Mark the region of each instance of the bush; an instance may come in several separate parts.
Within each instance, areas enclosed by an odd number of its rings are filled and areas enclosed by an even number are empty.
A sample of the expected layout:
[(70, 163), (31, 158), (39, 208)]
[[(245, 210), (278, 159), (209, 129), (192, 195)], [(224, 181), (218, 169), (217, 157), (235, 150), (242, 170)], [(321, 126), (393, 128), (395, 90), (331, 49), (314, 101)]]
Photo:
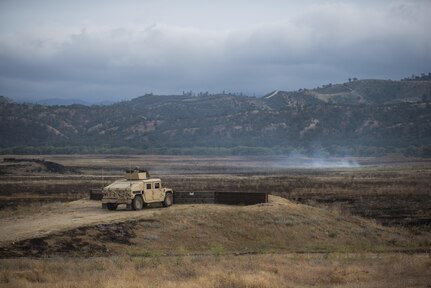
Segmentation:
[(219, 261), (221, 255), (224, 251), (224, 246), (221, 244), (212, 244), (210, 248), (211, 252), (214, 257), (215, 260), (218, 261)]

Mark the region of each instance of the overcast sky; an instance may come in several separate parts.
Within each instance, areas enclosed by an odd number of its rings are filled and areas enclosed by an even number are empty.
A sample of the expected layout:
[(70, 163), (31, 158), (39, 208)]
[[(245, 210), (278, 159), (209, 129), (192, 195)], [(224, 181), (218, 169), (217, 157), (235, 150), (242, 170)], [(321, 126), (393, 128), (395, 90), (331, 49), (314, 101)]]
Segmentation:
[(431, 72), (431, 1), (278, 1), (274, 0), (258, 1), (207, 1), (203, 0), (179, 1), (42, 1), (0, 0), (0, 94), (15, 99), (77, 98), (92, 101), (130, 99), (150, 92), (158, 94), (180, 94), (185, 90), (217, 92), (227, 91), (259, 96), (277, 89), (290, 90), (313, 87), (324, 84), (345, 82), (348, 77), (391, 79), (399, 79), (414, 73)]

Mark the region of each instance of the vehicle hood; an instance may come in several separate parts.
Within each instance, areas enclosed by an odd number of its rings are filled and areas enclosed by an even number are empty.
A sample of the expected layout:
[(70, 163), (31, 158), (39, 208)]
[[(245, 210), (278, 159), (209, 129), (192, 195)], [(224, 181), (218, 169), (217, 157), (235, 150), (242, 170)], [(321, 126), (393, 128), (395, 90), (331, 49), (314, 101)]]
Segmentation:
[(139, 191), (143, 190), (143, 182), (141, 181), (134, 181), (122, 180), (118, 180), (113, 183), (105, 187), (104, 186), (104, 190), (118, 190)]

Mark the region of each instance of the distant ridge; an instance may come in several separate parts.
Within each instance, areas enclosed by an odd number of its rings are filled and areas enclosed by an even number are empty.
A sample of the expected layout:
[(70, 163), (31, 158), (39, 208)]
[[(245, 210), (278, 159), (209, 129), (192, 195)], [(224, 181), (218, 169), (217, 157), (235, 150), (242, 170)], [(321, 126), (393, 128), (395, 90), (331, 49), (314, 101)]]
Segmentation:
[(78, 99), (68, 99), (53, 98), (49, 99), (45, 99), (37, 101), (36, 103), (41, 105), (52, 106), (59, 105), (59, 106), (80, 105), (88, 106), (95, 105), (110, 105), (116, 102), (111, 101), (107, 101), (91, 102)]
[(219, 153), (230, 150), (234, 153), (288, 153), (292, 151), (303, 151), (311, 153), (317, 149), (333, 155), (374, 155), (386, 152), (390, 153), (403, 149), (412, 155), (418, 155), (429, 148), (431, 156), (431, 81), (356, 80), (351, 82), (289, 92), (276, 90), (260, 98), (227, 94), (207, 94), (196, 96), (190, 94), (161, 96), (149, 94), (126, 101), (104, 106), (85, 106), (81, 105), (59, 106), (36, 105), (12, 103), (4, 97), (0, 104), (0, 147), (6, 152), (8, 147), (29, 146), (59, 147), (56, 151), (68, 152), (59, 148), (68, 146), (84, 147), (85, 151), (147, 151), (151, 153), (191, 153), (205, 149)]
[[(297, 91), (286, 92), (277, 90), (263, 97), (265, 99), (278, 98), (286, 100), (291, 99), (301, 99), (301, 102), (310, 104), (315, 103), (322, 102), (334, 104), (353, 105), (365, 104), (366, 105), (384, 105), (407, 102), (419, 102), (425, 99), (431, 98), (431, 81), (403, 81), (381, 80), (369, 79), (367, 80), (358, 80), (340, 84), (330, 84), (314, 89), (301, 89)], [(308, 97), (309, 101), (305, 101)]]
[(9, 98), (4, 96), (0, 96), (0, 103), (14, 103), (14, 100), (13, 100)]

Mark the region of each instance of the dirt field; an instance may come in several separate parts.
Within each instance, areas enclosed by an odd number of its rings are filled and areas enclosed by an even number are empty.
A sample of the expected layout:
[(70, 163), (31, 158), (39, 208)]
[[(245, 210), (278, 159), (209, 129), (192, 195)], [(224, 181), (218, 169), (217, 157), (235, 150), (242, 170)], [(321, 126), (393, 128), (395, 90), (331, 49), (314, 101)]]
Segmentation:
[(60, 174), (22, 168), (14, 173), (0, 175), (0, 212), (6, 208), (7, 213), (13, 213), (15, 209), (29, 204), (76, 200), (88, 196), (88, 190), (92, 188), (100, 188), (118, 178), (124, 169), (137, 166), (148, 169), (155, 175), (162, 177), (166, 184), (178, 191), (265, 191), (301, 203), (323, 207), (337, 207), (350, 213), (375, 220), (385, 225), (398, 225), (422, 229), (430, 228), (431, 221), (431, 199), (429, 187), (431, 187), (431, 159), (414, 159), (398, 157), (374, 158), (330, 159), (323, 162), (307, 158), (301, 159), (285, 159), (281, 157), (203, 157), (177, 156), (103, 156), (81, 155), (17, 156), (11, 155), (4, 158), (30, 158), (43, 159), (64, 165), (67, 171), (80, 171)]
[[(203, 287), (429, 287), (431, 261), (429, 255), (431, 248), (430, 212), (431, 165), (428, 161), (394, 158), (372, 159), (348, 159), (347, 164), (353, 167), (311, 167), (314, 160), (304, 159), (309, 167), (297, 167), (271, 157), (233, 157), (77, 156), (31, 156), (63, 165), (61, 173), (40, 168), (41, 161), (31, 162), (31, 166), (22, 165), (16, 171), (10, 167), (1, 167), (4, 172), (0, 177), (0, 285), (6, 287)], [(100, 202), (81, 198), (88, 197), (88, 189), (101, 187), (118, 178), (122, 169), (135, 166), (147, 168), (176, 191), (265, 191), (271, 193), (270, 203), (247, 206), (236, 206), (200, 204), (177, 205), (167, 208), (154, 205), (141, 211), (112, 211), (102, 210)]]

